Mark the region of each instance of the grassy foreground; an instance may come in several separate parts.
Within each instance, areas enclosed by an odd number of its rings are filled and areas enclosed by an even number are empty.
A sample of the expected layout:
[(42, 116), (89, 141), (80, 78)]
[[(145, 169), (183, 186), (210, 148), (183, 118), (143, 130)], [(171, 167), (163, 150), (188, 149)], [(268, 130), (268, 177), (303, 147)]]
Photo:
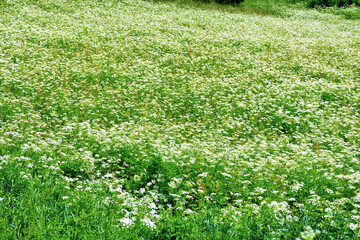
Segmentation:
[(281, 239), (310, 238), (317, 233), (317, 239), (357, 239), (360, 235), (360, 21), (346, 20), (343, 16), (302, 9), (280, 8), (282, 17), (242, 13), (240, 9), (215, 5), (160, 3), (146, 1), (46, 0), (30, 1), (0, 1), (0, 239)]

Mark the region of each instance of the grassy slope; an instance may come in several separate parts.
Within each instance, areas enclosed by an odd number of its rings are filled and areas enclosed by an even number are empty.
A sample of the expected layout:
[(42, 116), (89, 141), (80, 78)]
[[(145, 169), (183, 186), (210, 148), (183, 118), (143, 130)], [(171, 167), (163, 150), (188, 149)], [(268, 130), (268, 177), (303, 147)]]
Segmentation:
[(134, 1), (85, 1), (41, 0), (36, 2), (16, 1), (0, 8), (0, 235), (4, 238), (81, 238), (86, 239), (127, 238), (168, 238), (172, 237), (209, 239), (246, 238), (253, 239), (276, 238), (295, 238), (307, 224), (322, 231), (320, 238), (354, 238), (359, 232), (357, 225), (359, 214), (360, 109), (359, 76), (360, 23), (329, 14), (308, 10), (280, 8), (283, 18), (243, 14), (235, 8), (213, 5), (199, 5)]

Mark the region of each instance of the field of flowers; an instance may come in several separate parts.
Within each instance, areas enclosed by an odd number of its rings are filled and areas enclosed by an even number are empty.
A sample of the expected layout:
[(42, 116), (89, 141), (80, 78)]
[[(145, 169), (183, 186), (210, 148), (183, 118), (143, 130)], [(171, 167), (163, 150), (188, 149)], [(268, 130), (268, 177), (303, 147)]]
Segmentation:
[(280, 8), (281, 16), (246, 14), (234, 7), (211, 4), (187, 4), (131, 0), (2, 0), (0, 4), (0, 239), (296, 239), (312, 239), (315, 234), (317, 239), (357, 239), (360, 234), (360, 20), (347, 20), (344, 16), (306, 9)]

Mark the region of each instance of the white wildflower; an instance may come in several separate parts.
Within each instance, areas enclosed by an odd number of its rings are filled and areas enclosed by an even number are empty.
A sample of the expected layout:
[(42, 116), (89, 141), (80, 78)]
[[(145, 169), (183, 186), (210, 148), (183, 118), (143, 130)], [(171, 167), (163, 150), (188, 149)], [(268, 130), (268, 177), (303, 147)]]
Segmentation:
[(112, 178), (114, 176), (110, 173), (105, 174), (103, 177), (106, 178)]
[(144, 223), (144, 224), (152, 229), (155, 229), (156, 227), (155, 222), (153, 222), (150, 218), (146, 217), (141, 221)]
[(334, 192), (334, 191), (330, 189), (326, 189), (325, 191), (330, 194), (333, 194)]
[(198, 177), (204, 178), (209, 174), (206, 172), (204, 172), (200, 174), (199, 173)]
[(221, 172), (223, 173), (220, 173), (224, 176), (231, 178), (233, 177), (229, 174)]
[(189, 214), (193, 213), (193, 210), (189, 209), (187, 209), (183, 212), (186, 214)]
[(350, 222), (349, 227), (351, 230), (357, 230), (355, 229), (359, 228), (359, 225), (357, 224), (351, 223)]
[(304, 231), (300, 234), (300, 238), (296, 238), (296, 240), (302, 240), (300, 239), (307, 240), (313, 240), (316, 236), (316, 235), (320, 234), (320, 231), (319, 230), (315, 230), (315, 232), (310, 226), (306, 226), (308, 227), (305, 227), (305, 231)]
[(177, 185), (176, 184), (174, 181), (172, 181), (167, 184), (172, 188), (176, 188)]
[(121, 224), (122, 223), (124, 226), (128, 227), (134, 224), (134, 220), (132, 218), (126, 217), (124, 218), (123, 218), (119, 220)]

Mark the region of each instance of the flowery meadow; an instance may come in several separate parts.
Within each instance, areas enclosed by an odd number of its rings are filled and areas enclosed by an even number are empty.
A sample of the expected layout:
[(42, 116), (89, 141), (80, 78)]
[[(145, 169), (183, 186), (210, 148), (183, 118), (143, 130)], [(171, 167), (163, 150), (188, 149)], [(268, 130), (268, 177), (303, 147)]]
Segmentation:
[(279, 7), (277, 15), (242, 12), (240, 8), (209, 3), (99, 0), (1, 0), (0, 5), (0, 239), (358, 239), (360, 235), (360, 22), (329, 12), (303, 8)]

